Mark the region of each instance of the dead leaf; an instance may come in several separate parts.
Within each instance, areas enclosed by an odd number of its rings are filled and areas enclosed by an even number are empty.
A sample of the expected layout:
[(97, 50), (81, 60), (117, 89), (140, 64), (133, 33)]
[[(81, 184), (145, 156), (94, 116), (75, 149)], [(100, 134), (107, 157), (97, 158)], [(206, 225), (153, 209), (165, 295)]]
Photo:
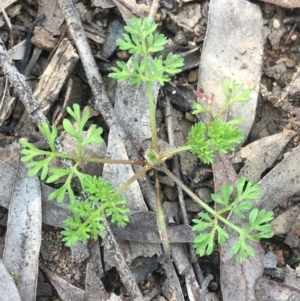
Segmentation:
[(74, 286), (65, 280), (61, 278), (49, 270), (45, 268), (43, 268), (43, 270), (47, 276), (48, 278), (55, 288), (61, 299), (65, 301), (84, 301), (84, 291)]
[[(161, 241), (160, 236), (158, 232), (155, 213), (152, 212), (132, 211), (129, 214), (129, 221), (124, 228), (120, 228), (113, 224), (111, 226), (115, 235), (125, 240), (143, 242), (160, 243)], [(177, 226), (171, 226), (167, 227), (167, 230), (170, 243), (182, 243), (193, 242), (196, 234), (192, 231), (190, 226), (184, 225), (179, 225)]]
[(281, 214), (276, 217), (271, 223), (272, 229), (275, 235), (282, 235), (286, 234), (290, 231), (291, 227), (294, 223), (296, 218), (300, 215), (300, 206), (298, 205), (296, 206), (290, 207), (288, 210)]
[[(254, 119), (261, 76), (261, 69), (263, 56), (262, 17), (260, 8), (248, 1), (243, 0), (239, 1), (233, 0), (212, 0), (210, 4), (206, 37), (204, 43), (199, 67), (198, 84), (198, 88), (202, 88), (209, 98), (214, 95), (212, 104), (213, 108), (213, 112), (218, 112), (223, 105), (225, 98), (221, 88), (221, 85), (227, 77), (234, 79), (239, 83), (243, 83), (245, 87), (253, 89), (250, 102), (235, 103), (228, 109), (226, 120), (236, 118), (245, 120), (245, 123), (241, 126), (244, 135), (244, 139), (246, 139), (250, 131)], [(202, 119), (207, 119), (204, 115)]]
[(282, 152), (287, 143), (296, 135), (296, 132), (288, 130), (269, 136), (260, 139), (242, 148), (237, 152), (231, 160), (232, 163), (238, 163), (243, 161), (244, 165), (240, 171), (239, 176), (243, 176), (250, 181), (250, 179), (257, 183), (261, 179), (261, 175), (269, 168), (271, 168)]
[(284, 284), (262, 278), (260, 279), (259, 279), (255, 286), (255, 292), (257, 300), (262, 301), (283, 301), (300, 300), (300, 290), (294, 288)]
[(28, 178), (28, 171), (24, 163), (21, 163), (14, 184), (14, 188), (9, 208), (9, 212), (4, 252), (3, 257), (3, 261), (9, 272), (17, 275), (20, 280), (17, 286), (23, 301), (32, 301), (36, 299), (36, 293), (38, 270), (38, 264), (41, 239), (41, 225), (42, 221), (41, 210), (41, 193), (39, 181), (37, 177)]
[(298, 168), (296, 167), (300, 165), (300, 146), (297, 146), (278, 164), (258, 183), (261, 185), (261, 199), (257, 202), (256, 206), (260, 208), (264, 208), (267, 210), (271, 210), (279, 204), (291, 196), (299, 192), (300, 172)]
[(61, 8), (60, 7), (57, 2), (57, 0), (51, 1), (44, 0), (40, 0), (38, 8), (38, 15), (45, 14), (46, 18), (42, 21), (44, 28), (53, 35), (56, 36), (60, 35), (60, 27), (63, 23), (64, 19)]
[(221, 284), (223, 299), (230, 301), (234, 300), (261, 301), (261, 299), (256, 299), (255, 293), (254, 289), (256, 284), (257, 279), (261, 277), (263, 273), (264, 267), (264, 252), (262, 248), (257, 247), (258, 243), (249, 242), (248, 244), (255, 249), (255, 257), (248, 258), (242, 263), (236, 262), (236, 258), (232, 257), (226, 260), (222, 259), (220, 269)]
[(11, 275), (7, 270), (1, 259), (0, 261), (0, 280), (1, 278), (0, 285), (0, 292), (1, 300), (4, 301), (10, 301), (12, 300), (17, 301), (21, 301), (20, 295), (15, 283)]
[(104, 286), (102, 282), (95, 272), (93, 266), (89, 263), (88, 262), (86, 271), (85, 290), (85, 297), (84, 301), (113, 301), (111, 300), (118, 301), (122, 301), (122, 299), (118, 296), (117, 296), (113, 293), (109, 295), (105, 290)]

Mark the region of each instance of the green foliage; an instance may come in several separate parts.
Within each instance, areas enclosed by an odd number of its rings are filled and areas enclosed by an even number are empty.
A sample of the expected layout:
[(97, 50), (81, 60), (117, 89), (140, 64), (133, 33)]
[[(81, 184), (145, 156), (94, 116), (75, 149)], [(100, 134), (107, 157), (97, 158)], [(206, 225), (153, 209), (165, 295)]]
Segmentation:
[(192, 106), (193, 109), (192, 114), (207, 113), (209, 113), (209, 109), (206, 107), (205, 107), (198, 103), (194, 102), (193, 101)]
[[(210, 117), (211, 120), (218, 119), (227, 109), (232, 103), (239, 102), (247, 102), (251, 99), (250, 95), (252, 91), (251, 89), (246, 89), (241, 91), (244, 85), (243, 84), (239, 84), (234, 80), (230, 78), (226, 78), (226, 79), (222, 85), (222, 90), (225, 96), (225, 102), (223, 106), (216, 116), (213, 116), (211, 106), (213, 100), (209, 100), (206, 94), (195, 91), (194, 92), (195, 95), (205, 101), (208, 105), (204, 106), (198, 103), (194, 102), (192, 105), (193, 110), (192, 114), (207, 113)], [(243, 120), (237, 119), (237, 122), (243, 123)]]
[(110, 217), (111, 221), (120, 227), (124, 227), (128, 219), (127, 214), (129, 210), (126, 206), (126, 202), (124, 198), (115, 192), (111, 184), (101, 178), (98, 178), (86, 175), (83, 179), (83, 191), (87, 193), (89, 197), (84, 201), (76, 200), (69, 206), (69, 210), (73, 213), (73, 216), (68, 218), (65, 222), (66, 228), (61, 232), (64, 236), (63, 240), (66, 244), (68, 246), (72, 245), (78, 242), (78, 240), (85, 242), (91, 237), (96, 240), (102, 233), (105, 228), (104, 222), (105, 220), (105, 216)]
[(214, 162), (214, 155), (216, 152), (221, 153), (226, 153), (229, 151), (233, 151), (235, 145), (240, 143), (243, 139), (243, 135), (238, 125), (243, 124), (245, 120), (235, 119), (225, 122), (220, 117), (225, 112), (229, 105), (235, 102), (245, 102), (250, 100), (251, 89), (246, 89), (241, 92), (239, 91), (243, 88), (243, 84), (239, 84), (227, 77), (225, 81), (222, 85), (222, 89), (226, 99), (224, 104), (216, 116), (213, 115), (211, 105), (212, 107), (212, 100), (208, 100), (207, 95), (194, 90), (195, 95), (205, 101), (206, 106), (194, 102), (192, 105), (193, 109), (193, 114), (205, 113), (209, 115), (211, 121), (206, 124), (199, 122), (193, 126), (188, 136), (188, 139), (192, 152), (200, 158), (204, 163), (208, 164)]
[(125, 30), (131, 35), (125, 34), (123, 39), (118, 39), (117, 44), (121, 50), (125, 50), (132, 54), (139, 54), (143, 57), (140, 61), (137, 57), (132, 57), (132, 68), (130, 69), (124, 62), (118, 61), (117, 64), (119, 68), (115, 67), (112, 68), (113, 72), (108, 75), (120, 81), (129, 80), (129, 84), (133, 85), (136, 84), (141, 84), (141, 82), (153, 82), (158, 81), (162, 86), (166, 82), (170, 81), (170, 76), (180, 72), (183, 65), (183, 60), (180, 56), (169, 53), (164, 62), (161, 56), (155, 57), (152, 61), (148, 56), (152, 54), (163, 50), (164, 46), (167, 42), (167, 38), (163, 34), (155, 33), (157, 26), (153, 21), (147, 18), (141, 19), (134, 18), (130, 20), (131, 26), (125, 26)]
[[(83, 139), (83, 133), (84, 127), (89, 118), (89, 110), (85, 110), (81, 117), (80, 108), (78, 104), (73, 104), (73, 111), (69, 106), (67, 109), (68, 113), (73, 117), (77, 124), (73, 126), (69, 119), (63, 119), (63, 126), (65, 131), (76, 139), (77, 143), (78, 155), (77, 164), (76, 161), (70, 169), (56, 168), (51, 168), (49, 167), (52, 161), (56, 158), (68, 158), (63, 154), (58, 152), (55, 145), (55, 140), (57, 137), (57, 129), (55, 125), (49, 126), (46, 122), (39, 126), (39, 130), (46, 138), (49, 144), (50, 150), (46, 151), (40, 150), (26, 140), (21, 138), (20, 142), (24, 147), (22, 150), (23, 157), (21, 159), (22, 162), (26, 162), (41, 156), (45, 159), (39, 160), (34, 160), (27, 164), (27, 167), (30, 168), (29, 176), (33, 176), (37, 174), (41, 171), (41, 179), (45, 180), (48, 176), (47, 183), (53, 183), (65, 177), (64, 184), (57, 190), (50, 194), (49, 199), (51, 200), (56, 198), (58, 203), (62, 202), (64, 198), (64, 194), (68, 191), (72, 203), (75, 199), (74, 193), (71, 185), (72, 177), (77, 176), (82, 182), (83, 174), (77, 170), (81, 156), (82, 158), (82, 150), (83, 146), (89, 143), (103, 143), (103, 140), (100, 135), (104, 129), (95, 127), (96, 126), (91, 127), (86, 137)], [(51, 175), (49, 178), (49, 171)]]
[(229, 79), (231, 78), (226, 78), (226, 79), (222, 85), (222, 89), (224, 94), (226, 98), (226, 102), (228, 102), (230, 104), (236, 102), (246, 102), (250, 100), (249, 94), (250, 95), (252, 91), (251, 89), (246, 89), (241, 92), (238, 95), (238, 92), (242, 89), (244, 85), (243, 84), (239, 84), (234, 80)]
[[(96, 238), (101, 235), (104, 228), (104, 216), (110, 217), (112, 222), (117, 224), (122, 228), (129, 219), (126, 214), (128, 210), (124, 199), (119, 195), (115, 193), (113, 187), (107, 182), (100, 178), (94, 178), (79, 171), (78, 168), (82, 160), (82, 147), (90, 143), (103, 143), (101, 136), (103, 130), (95, 126), (91, 126), (85, 138), (83, 134), (84, 128), (89, 118), (89, 110), (85, 110), (81, 116), (79, 105), (74, 104), (73, 109), (67, 108), (68, 113), (76, 120), (74, 125), (67, 119), (63, 119), (63, 126), (65, 131), (70, 135), (76, 139), (78, 152), (77, 156), (71, 156), (58, 152), (55, 146), (55, 141), (57, 137), (57, 130), (55, 126), (50, 127), (48, 124), (44, 123), (39, 128), (46, 138), (49, 144), (50, 150), (46, 151), (40, 150), (23, 138), (20, 142), (23, 145), (21, 161), (26, 162), (35, 159), (26, 165), (30, 168), (29, 175), (33, 176), (37, 174), (41, 171), (41, 179), (49, 183), (54, 183), (62, 178), (64, 183), (61, 187), (50, 194), (49, 200), (56, 199), (59, 204), (63, 201), (67, 192), (71, 202), (69, 209), (73, 215), (65, 221), (66, 229), (62, 232), (64, 236), (63, 241), (69, 246), (76, 243), (78, 240), (85, 241), (90, 237)], [(71, 186), (74, 175), (78, 178), (82, 186), (82, 190), (88, 194), (89, 198), (84, 201), (77, 200)], [(54, 158), (61, 158), (72, 159), (72, 166), (69, 168), (51, 168), (50, 164)]]
[(215, 152), (224, 153), (234, 150), (234, 145), (239, 143), (243, 140), (243, 136), (240, 129), (236, 126), (230, 122), (225, 122), (220, 119), (216, 119), (207, 125), (201, 122), (194, 124), (188, 136), (188, 140), (191, 147), (191, 151), (201, 159), (204, 163), (208, 164), (214, 162), (214, 156)]
[[(238, 180), (235, 192), (236, 196), (232, 202), (230, 202), (230, 198), (234, 193), (234, 189), (232, 185), (226, 184), (220, 188), (220, 195), (212, 194), (212, 200), (223, 207), (212, 215), (202, 212), (198, 214), (199, 218), (192, 220), (195, 224), (193, 227), (193, 231), (198, 232), (207, 231), (198, 235), (194, 241), (194, 247), (196, 248), (196, 252), (201, 256), (205, 254), (209, 255), (213, 252), (213, 248), (216, 234), (217, 234), (217, 240), (220, 245), (224, 245), (225, 241), (229, 238), (229, 234), (219, 226), (220, 221), (232, 228), (239, 233), (239, 240), (232, 246), (231, 253), (237, 255), (237, 260), (241, 261), (245, 259), (247, 255), (254, 256), (255, 252), (251, 246), (247, 245), (246, 240), (257, 241), (262, 238), (269, 238), (273, 236), (273, 232), (269, 223), (273, 218), (273, 212), (266, 212), (264, 209), (259, 211), (257, 208), (252, 209), (253, 203), (249, 201), (260, 198), (260, 186), (250, 181), (246, 183), (244, 176)], [(242, 219), (248, 219), (247, 227), (243, 229), (231, 223), (221, 216), (226, 212), (231, 212), (239, 218)]]
[[(195, 154), (205, 163), (213, 163), (215, 153), (225, 153), (234, 150), (234, 146), (242, 141), (243, 137), (239, 126), (244, 120), (234, 119), (226, 122), (221, 119), (222, 115), (232, 103), (249, 101), (251, 89), (243, 89), (243, 84), (239, 84), (228, 77), (222, 85), (225, 101), (220, 111), (214, 116), (212, 112), (212, 101), (203, 93), (194, 90), (195, 95), (203, 100), (207, 105), (193, 104), (193, 114), (207, 113), (211, 121), (207, 124), (199, 122), (193, 126), (188, 136), (189, 145), (159, 154), (157, 143), (157, 135), (152, 83), (157, 81), (162, 85), (170, 80), (170, 76), (180, 72), (183, 65), (183, 60), (180, 56), (169, 53), (164, 61), (162, 56), (157, 56), (152, 59), (151, 55), (163, 50), (168, 38), (156, 32), (157, 26), (153, 21), (147, 18), (143, 19), (134, 18), (129, 21), (131, 25), (124, 28), (127, 32), (122, 39), (116, 40), (119, 48), (135, 55), (132, 59), (130, 68), (123, 62), (117, 62), (117, 67), (112, 68), (113, 72), (108, 75), (120, 81), (128, 80), (129, 84), (137, 84), (146, 83), (148, 103), (150, 115), (152, 139), (152, 148), (148, 149), (145, 155), (147, 163), (141, 170), (117, 190), (122, 192), (141, 174), (151, 168), (158, 169), (163, 166), (165, 159), (176, 153), (188, 150)], [(64, 199), (65, 193), (69, 194), (71, 202), (69, 208), (72, 215), (65, 222), (66, 228), (62, 232), (64, 236), (63, 240), (67, 246), (74, 244), (80, 240), (85, 242), (90, 238), (97, 239), (105, 230), (106, 216), (120, 227), (124, 227), (128, 219), (126, 203), (123, 197), (114, 190), (111, 184), (101, 178), (96, 178), (80, 172), (80, 165), (84, 160), (83, 153), (83, 147), (90, 143), (103, 143), (101, 136), (103, 130), (94, 126), (90, 127), (88, 134), (84, 137), (83, 132), (90, 115), (88, 109), (81, 114), (79, 106), (75, 104), (72, 108), (67, 109), (68, 113), (75, 120), (75, 125), (69, 119), (63, 119), (63, 126), (65, 131), (77, 141), (77, 156), (60, 153), (56, 148), (57, 128), (44, 123), (39, 128), (40, 132), (45, 136), (49, 144), (49, 150), (40, 150), (26, 140), (21, 140), (23, 156), (21, 160), (28, 163), (30, 177), (41, 173), (41, 179), (50, 184), (62, 179), (63, 185), (49, 196), (49, 200), (56, 199), (60, 204)], [(207, 212), (199, 212), (199, 218), (193, 220), (194, 224), (193, 231), (200, 232), (193, 243), (199, 256), (212, 253), (216, 239), (221, 246), (229, 239), (229, 233), (223, 228), (224, 224), (239, 233), (239, 239), (232, 248), (231, 252), (237, 256), (237, 260), (243, 260), (247, 255), (254, 256), (254, 250), (247, 244), (248, 240), (256, 241), (262, 238), (270, 238), (273, 234), (269, 223), (273, 217), (273, 213), (253, 208), (252, 200), (259, 199), (259, 185), (241, 178), (237, 181), (236, 189), (230, 185), (225, 185), (220, 188), (220, 195), (212, 194), (212, 199), (222, 207), (216, 212), (195, 195), (193, 197)], [(166, 236), (161, 240), (167, 251), (167, 235), (165, 229), (164, 219), (158, 197), (157, 201), (158, 227), (160, 232)], [(78, 178), (81, 184), (81, 189), (87, 196), (86, 200), (82, 201), (76, 198), (72, 188), (72, 181), (74, 177)], [(243, 229), (225, 219), (222, 215), (232, 213), (237, 217), (248, 221), (247, 227)], [(51, 162), (56, 158), (67, 159), (72, 162), (70, 168), (51, 168)], [(194, 194), (176, 178), (172, 179), (177, 183), (189, 194)], [(172, 178), (172, 172), (168, 175)]]

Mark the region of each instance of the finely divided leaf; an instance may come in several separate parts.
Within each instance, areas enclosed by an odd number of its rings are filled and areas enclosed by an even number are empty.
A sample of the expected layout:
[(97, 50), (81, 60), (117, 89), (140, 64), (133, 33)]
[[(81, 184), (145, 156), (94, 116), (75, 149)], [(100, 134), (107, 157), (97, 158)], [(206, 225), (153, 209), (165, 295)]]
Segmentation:
[(211, 194), (211, 197), (213, 201), (220, 204), (225, 205), (225, 202), (224, 201), (219, 195), (215, 194)]
[(87, 135), (83, 141), (82, 145), (85, 145), (89, 143), (95, 143), (102, 144), (104, 141), (101, 136), (102, 132), (103, 134), (103, 129), (100, 127), (96, 127), (96, 125), (92, 125), (89, 130)]
[(233, 190), (233, 186), (228, 184), (224, 184), (226, 185), (220, 187), (220, 189), (219, 189), (221, 194), (222, 194), (224, 201), (223, 203), (225, 207), (229, 205), (229, 201), (231, 194), (232, 196)]
[(63, 121), (63, 126), (66, 132), (73, 137), (77, 138), (78, 137), (78, 133), (77, 132), (70, 121), (71, 120), (65, 119)]
[(230, 93), (229, 88), (231, 80), (231, 79), (227, 77), (223, 84), (221, 86), (226, 99), (227, 102), (230, 98)]
[(200, 104), (195, 102), (192, 103), (192, 107), (193, 109), (192, 114), (197, 114), (205, 112), (208, 112), (208, 110)]

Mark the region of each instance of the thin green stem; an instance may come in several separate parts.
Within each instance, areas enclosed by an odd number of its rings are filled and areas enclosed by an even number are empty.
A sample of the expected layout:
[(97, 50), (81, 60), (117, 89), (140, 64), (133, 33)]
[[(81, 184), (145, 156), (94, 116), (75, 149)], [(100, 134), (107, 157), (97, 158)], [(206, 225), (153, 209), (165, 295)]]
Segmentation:
[(225, 112), (231, 103), (230, 101), (226, 101), (224, 105), (215, 117), (214, 119), (220, 118)]
[(184, 146), (176, 148), (163, 152), (159, 154), (159, 159), (161, 160), (166, 159), (174, 155), (175, 154), (186, 151), (188, 151), (192, 148), (191, 147), (190, 145), (185, 145), (187, 146)]
[(120, 187), (118, 189), (116, 192), (116, 193), (120, 194), (124, 192), (137, 178), (146, 172), (153, 167), (148, 164), (147, 164), (144, 166), (137, 172), (128, 180)]
[[(133, 160), (115, 159), (103, 158), (85, 157), (81, 157), (74, 155), (70, 155), (62, 153), (58, 153), (58, 152), (53, 153), (51, 151), (51, 154), (55, 157), (67, 159), (70, 159), (76, 161), (85, 162), (89, 162), (107, 164), (124, 164), (137, 165), (141, 165), (141, 166), (145, 165), (145, 161), (141, 160)], [(49, 155), (50, 152), (46, 153)]]
[(235, 225), (220, 215), (214, 210), (198, 197), (187, 187), (171, 172), (163, 165), (158, 168), (159, 169), (165, 173), (177, 184), (190, 196), (197, 202), (207, 211), (213, 215), (216, 218), (239, 233), (239, 234), (244, 235), (243, 229), (240, 228)]
[(85, 229), (90, 222), (91, 220), (95, 220), (99, 215), (102, 212), (108, 207), (108, 204), (106, 203), (102, 203), (101, 206), (100, 206), (90, 215), (88, 217), (80, 227), (77, 231), (77, 232), (81, 232), (78, 230)]

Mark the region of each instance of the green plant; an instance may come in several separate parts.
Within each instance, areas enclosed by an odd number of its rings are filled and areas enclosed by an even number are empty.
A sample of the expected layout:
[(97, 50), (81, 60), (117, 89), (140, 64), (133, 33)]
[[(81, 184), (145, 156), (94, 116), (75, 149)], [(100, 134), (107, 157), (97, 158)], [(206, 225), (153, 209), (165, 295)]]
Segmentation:
[[(248, 201), (259, 197), (257, 184), (240, 179), (237, 184), (237, 196), (232, 202), (228, 201), (233, 193), (233, 186), (226, 185), (220, 189), (222, 197), (215, 194), (212, 195), (213, 200), (223, 206), (220, 210), (214, 210), (200, 199), (165, 167), (164, 161), (175, 154), (185, 151), (190, 151), (197, 155), (204, 163), (213, 163), (215, 153), (225, 153), (234, 149), (234, 146), (242, 141), (243, 136), (238, 126), (243, 121), (236, 119), (226, 122), (221, 119), (222, 115), (232, 103), (248, 101), (251, 90), (247, 89), (242, 90), (243, 86), (227, 78), (222, 86), (225, 97), (224, 107), (214, 116), (212, 112), (211, 102), (205, 94), (198, 92), (194, 93), (207, 103), (203, 106), (194, 102), (194, 114), (207, 113), (211, 120), (207, 123), (199, 122), (193, 126), (188, 136), (189, 144), (184, 146), (160, 153), (158, 149), (154, 102), (152, 86), (156, 80), (162, 85), (170, 79), (170, 75), (178, 73), (183, 65), (183, 59), (179, 56), (170, 53), (165, 60), (160, 56), (151, 59), (150, 55), (162, 50), (168, 40), (161, 34), (155, 33), (157, 26), (154, 22), (148, 19), (131, 19), (131, 26), (126, 26), (125, 30), (130, 33), (125, 35), (123, 40), (119, 39), (116, 44), (122, 49), (141, 56), (132, 58), (132, 66), (131, 70), (124, 62), (118, 62), (110, 76), (120, 81), (127, 80), (129, 84), (136, 84), (145, 83), (149, 109), (152, 137), (152, 146), (145, 152), (145, 160), (120, 160), (88, 158), (83, 156), (83, 147), (90, 143), (103, 143), (102, 135), (102, 128), (91, 127), (85, 137), (83, 131), (89, 117), (89, 111), (85, 109), (82, 115), (78, 105), (68, 108), (68, 112), (76, 122), (74, 126), (67, 118), (63, 122), (64, 130), (76, 139), (78, 147), (77, 155), (70, 155), (59, 152), (56, 147), (57, 129), (46, 124), (39, 126), (40, 131), (44, 134), (49, 144), (49, 150), (40, 150), (26, 140), (19, 141), (24, 147), (22, 161), (26, 162), (32, 160), (27, 166), (31, 168), (29, 175), (33, 176), (41, 172), (41, 179), (53, 183), (62, 178), (66, 178), (64, 184), (57, 190), (50, 195), (49, 199), (56, 198), (58, 202), (63, 202), (65, 191), (69, 194), (71, 202), (70, 207), (73, 216), (65, 221), (66, 228), (63, 232), (65, 244), (70, 246), (80, 240), (85, 241), (90, 237), (97, 238), (103, 232), (105, 216), (110, 217), (111, 221), (116, 223), (121, 227), (125, 225), (128, 220), (126, 202), (121, 195), (127, 187), (148, 170), (153, 169), (156, 192), (156, 203), (157, 223), (165, 252), (169, 253), (168, 237), (161, 204), (157, 171), (161, 170), (174, 180), (188, 194), (203, 207), (206, 212), (201, 212), (198, 219), (194, 219), (194, 231), (199, 232), (210, 229), (210, 232), (200, 233), (195, 240), (195, 247), (198, 254), (211, 254), (216, 236), (219, 243), (223, 244), (229, 235), (219, 224), (220, 222), (238, 232), (241, 238), (233, 248), (232, 252), (237, 255), (238, 260), (244, 259), (247, 254), (254, 255), (251, 247), (246, 244), (246, 240), (256, 240), (263, 237), (270, 237), (272, 233), (269, 222), (272, 218), (272, 212), (259, 211), (255, 208), (250, 212), (248, 225), (245, 230), (240, 228), (226, 219), (223, 214), (231, 212), (240, 218), (245, 218), (245, 212), (252, 208), (252, 203)], [(111, 164), (137, 164), (142, 166), (139, 171), (115, 192), (112, 186), (101, 178), (92, 177), (79, 171), (81, 162), (95, 162)], [(80, 181), (82, 190), (86, 193), (87, 199), (83, 201), (76, 199), (71, 183), (75, 175)], [(72, 162), (72, 166), (68, 168), (50, 168), (49, 165), (54, 158), (68, 159)], [(39, 161), (35, 158), (44, 157)]]
[[(234, 191), (233, 186), (226, 184), (220, 188), (220, 192), (221, 196), (213, 193), (211, 196), (214, 202), (222, 206), (222, 208), (210, 214), (203, 212), (199, 213), (199, 218), (192, 221), (196, 224), (192, 227), (195, 232), (200, 232), (206, 229), (210, 229), (210, 232), (199, 234), (194, 241), (194, 247), (196, 248), (196, 252), (201, 256), (212, 253), (214, 245), (214, 240), (216, 235), (220, 245), (224, 244), (229, 235), (219, 224), (220, 220), (224, 224), (235, 230), (239, 235), (239, 239), (233, 246), (231, 250), (232, 254), (237, 254), (237, 260), (239, 261), (244, 259), (247, 254), (254, 257), (255, 253), (252, 247), (246, 244), (246, 239), (254, 241), (258, 241), (259, 239), (273, 236), (273, 233), (268, 222), (273, 219), (273, 212), (266, 212), (264, 209), (260, 211), (256, 208), (252, 209), (253, 203), (248, 200), (257, 200), (260, 196), (259, 192), (260, 186), (250, 181), (247, 184), (244, 177), (238, 179), (236, 190), (236, 196), (232, 202), (229, 201)], [(231, 212), (239, 218), (242, 219), (248, 219), (248, 224), (246, 228), (242, 229), (233, 224), (221, 215), (227, 212)], [(247, 212), (247, 216), (243, 214)]]

